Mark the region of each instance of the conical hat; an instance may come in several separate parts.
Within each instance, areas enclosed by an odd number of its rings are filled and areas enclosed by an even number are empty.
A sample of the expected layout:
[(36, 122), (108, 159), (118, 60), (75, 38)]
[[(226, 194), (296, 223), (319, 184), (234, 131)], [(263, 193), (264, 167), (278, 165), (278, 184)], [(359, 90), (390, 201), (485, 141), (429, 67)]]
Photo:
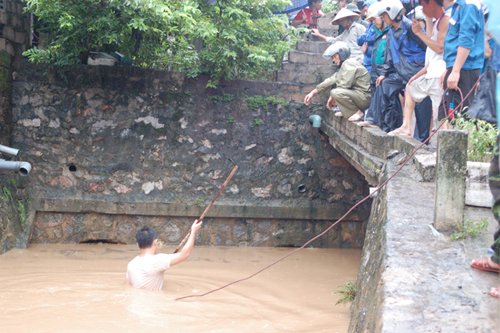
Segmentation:
[(350, 17), (358, 17), (359, 15), (352, 11), (345, 8), (342, 8), (336, 15), (332, 21), (331, 22), (332, 25), (337, 25), (338, 21), (339, 20), (343, 18)]

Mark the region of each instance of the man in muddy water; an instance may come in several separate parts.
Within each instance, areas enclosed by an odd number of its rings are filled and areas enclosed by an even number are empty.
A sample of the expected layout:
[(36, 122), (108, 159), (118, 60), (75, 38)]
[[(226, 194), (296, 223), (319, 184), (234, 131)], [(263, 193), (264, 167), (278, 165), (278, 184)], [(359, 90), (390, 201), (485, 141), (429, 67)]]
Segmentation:
[(139, 230), (136, 235), (136, 239), (140, 252), (137, 256), (128, 263), (126, 276), (128, 284), (135, 288), (157, 291), (162, 290), (164, 278), (163, 274), (165, 270), (186, 260), (190, 255), (195, 243), (195, 238), (202, 225), (203, 221), (194, 220), (189, 237), (185, 244), (179, 252), (172, 254), (158, 253), (159, 246), (159, 242), (156, 231), (149, 227), (144, 227)]

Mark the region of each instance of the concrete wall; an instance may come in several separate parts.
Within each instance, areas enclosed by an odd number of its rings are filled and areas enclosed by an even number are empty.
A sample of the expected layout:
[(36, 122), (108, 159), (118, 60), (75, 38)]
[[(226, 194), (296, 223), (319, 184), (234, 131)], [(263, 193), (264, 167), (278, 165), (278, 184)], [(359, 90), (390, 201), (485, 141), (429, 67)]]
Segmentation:
[[(161, 228), (162, 237), (170, 243), (177, 243), (216, 192), (231, 168), (230, 157), (240, 166), (238, 172), (209, 216), (213, 219), (200, 239), (203, 244), (222, 245), (241, 244), (275, 246), (298, 246), (341, 215), (354, 203), (368, 193), (368, 186), (363, 177), (327, 143), (329, 139), (308, 124), (308, 112), (315, 111), (295, 103), (273, 104), (252, 108), (248, 100), (251, 95), (261, 100), (265, 95), (290, 97), (297, 94), (297, 86), (277, 83), (255, 82), (223, 82), (219, 90), (205, 89), (206, 79), (190, 80), (170, 74), (123, 67), (76, 67), (56, 69), (27, 65), (18, 74), (13, 84), (12, 144), (22, 150), (22, 159), (33, 163), (33, 169), (27, 185), (32, 193), (31, 209), (35, 212), (31, 240), (37, 242), (85, 241), (91, 239), (107, 239), (128, 243), (133, 242), (133, 231), (145, 222)], [(369, 203), (347, 218), (345, 225), (339, 228), (325, 241), (318, 242), (315, 246), (361, 246), (369, 208)]]

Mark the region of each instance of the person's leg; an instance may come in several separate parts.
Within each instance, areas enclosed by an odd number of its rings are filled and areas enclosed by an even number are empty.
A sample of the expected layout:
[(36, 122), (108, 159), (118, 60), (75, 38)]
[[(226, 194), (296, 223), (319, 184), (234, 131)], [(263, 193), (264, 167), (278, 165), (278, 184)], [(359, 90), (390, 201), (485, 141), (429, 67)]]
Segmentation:
[(354, 102), (355, 93), (351, 90), (346, 89), (342, 88), (336, 88), (331, 90), (330, 95), (336, 102), (337, 106), (339, 107), (343, 117), (348, 118), (355, 114), (359, 110), (356, 106)]
[(402, 122), (402, 109), (401, 104), (399, 98), (399, 94), (405, 87), (400, 78), (387, 78), (382, 81), (381, 85), (383, 92), (383, 102), (381, 106), (382, 120), (381, 129), (385, 131), (385, 132), (389, 132), (401, 126)]
[(351, 97), (355, 107), (356, 107), (358, 111), (347, 120), (351, 121), (359, 121), (363, 120), (364, 116), (364, 111), (369, 107), (371, 95), (369, 94), (358, 91), (353, 90), (349, 92), (353, 93), (352, 94)]
[(379, 106), (381, 102), (380, 101), (382, 98), (382, 88), (379, 86), (374, 88), (373, 93), (370, 100), (368, 108), (366, 111), (364, 121), (358, 124), (361, 126), (368, 126), (366, 127), (375, 126), (379, 126), (380, 120), (380, 110)]
[(416, 127), (414, 135), (414, 138), (422, 142), (428, 138), (430, 134), (430, 128), (432, 121), (432, 105), (430, 97), (427, 97), (421, 101), (423, 102), (418, 103), (415, 107)]
[(450, 121), (454, 118), (454, 113), (450, 112), (456, 105), (453, 105), (453, 108), (450, 108), (451, 98), (449, 91), (447, 91), (447, 80), (451, 72), (451, 69), (448, 69), (445, 75), (443, 85), (443, 95), (442, 100), (439, 106), (438, 113), (438, 120), (440, 124), (445, 123), (440, 127), (443, 129), (451, 129)]
[[(491, 247), (493, 254), (488, 258), (474, 259), (471, 263), (471, 267), (482, 270), (499, 273), (500, 271), (500, 179), (499, 158), (500, 138), (498, 135), (497, 138), (496, 147), (493, 158), (490, 164), (488, 179), (490, 190), (493, 196), (494, 202), (492, 209), (493, 214), (499, 225), (493, 237), (494, 238), (494, 242)], [(490, 290), (489, 294), (494, 297), (499, 297), (499, 288), (492, 287)]]
[(415, 107), (415, 103), (410, 93), (406, 92), (405, 96), (403, 112), (403, 121), (402, 125), (398, 128), (388, 133), (390, 135), (402, 135), (411, 136), (411, 118)]

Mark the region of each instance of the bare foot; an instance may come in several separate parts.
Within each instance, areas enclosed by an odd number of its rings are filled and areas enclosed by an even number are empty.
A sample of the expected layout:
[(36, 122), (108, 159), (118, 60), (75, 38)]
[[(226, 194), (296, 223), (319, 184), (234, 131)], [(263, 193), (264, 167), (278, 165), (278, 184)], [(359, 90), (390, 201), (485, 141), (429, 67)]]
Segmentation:
[(411, 136), (411, 131), (405, 128), (401, 127), (387, 133), (391, 136), (398, 135)]
[(357, 112), (348, 118), (348, 121), (355, 122), (362, 120), (364, 116), (364, 113), (358, 110)]
[(342, 112), (338, 111), (334, 113), (334, 116), (338, 117), (342, 117), (342, 115), (343, 117)]
[(499, 288), (492, 287), (490, 290), (489, 295), (496, 298), (500, 298), (500, 293)]
[(377, 127), (376, 125), (368, 121), (360, 121), (362, 122), (358, 122), (357, 125), (361, 127)]

